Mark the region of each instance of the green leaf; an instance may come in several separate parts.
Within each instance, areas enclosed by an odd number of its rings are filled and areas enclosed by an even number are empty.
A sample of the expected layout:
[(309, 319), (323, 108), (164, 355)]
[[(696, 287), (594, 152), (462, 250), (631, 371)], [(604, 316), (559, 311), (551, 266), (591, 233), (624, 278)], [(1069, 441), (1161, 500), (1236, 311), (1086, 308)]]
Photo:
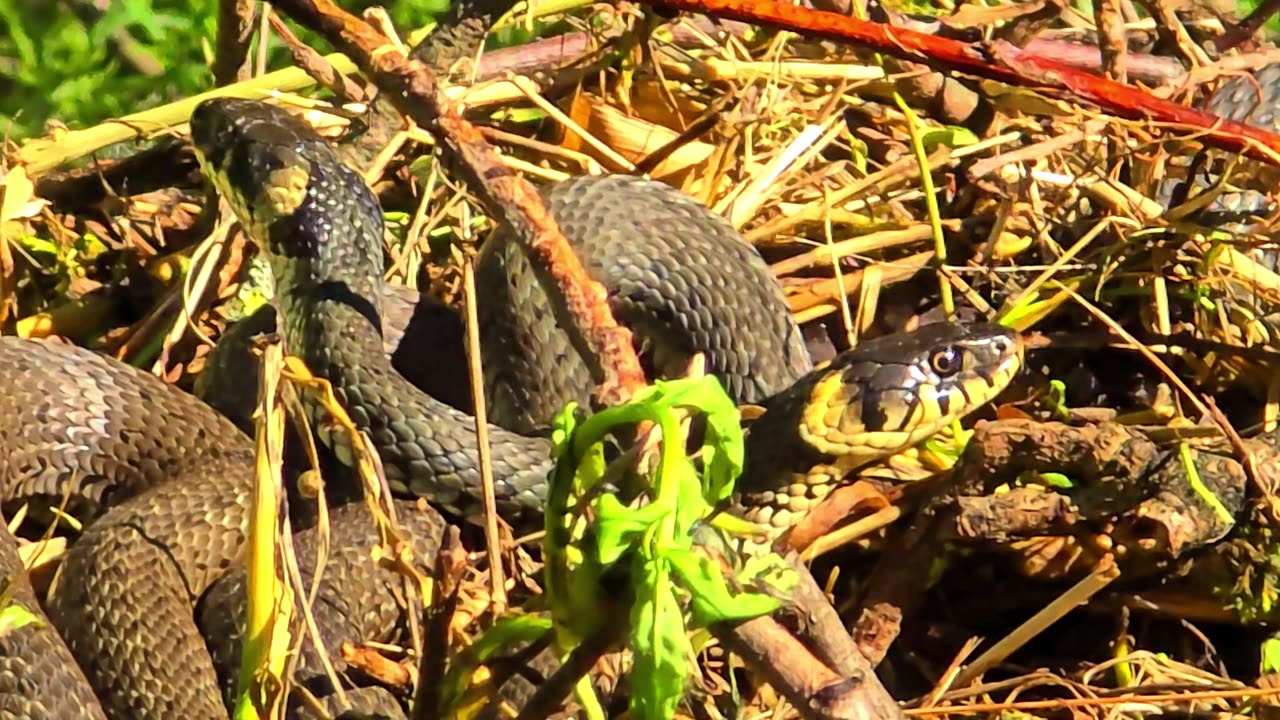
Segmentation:
[(597, 514), (594, 527), (596, 538), (596, 555), (599, 563), (605, 566), (613, 564), (619, 557), (638, 543), (651, 528), (672, 512), (666, 504), (654, 503), (635, 509), (622, 505), (615, 496), (605, 494), (598, 499), (595, 508)]
[(85, 232), (76, 243), (76, 247), (81, 254), (87, 258), (94, 259), (108, 250), (108, 246), (93, 232)]
[(637, 601), (633, 606), (631, 616), (631, 646), (635, 655), (632, 677), (631, 715), (636, 720), (666, 720), (672, 717), (681, 698), (689, 671), (689, 659), (692, 655), (692, 648), (686, 633), (681, 609), (673, 591), (665, 561), (661, 559), (651, 560), (638, 553), (633, 564), (633, 579), (637, 585)]
[(23, 235), (18, 238), (22, 246), (33, 253), (43, 253), (58, 256), (60, 253), (60, 248), (54, 243), (48, 239), (27, 235)]
[(914, 15), (920, 15), (932, 17), (938, 17), (945, 14), (945, 10), (936, 3), (925, 0), (903, 0), (900, 2), (896, 2), (889, 6), (896, 12), (908, 13)]
[(577, 402), (569, 402), (553, 420), (551, 439), (553, 443), (553, 457), (557, 459), (563, 456), (566, 451), (578, 424), (576, 411), (578, 407)]
[(1061, 489), (1071, 489), (1075, 487), (1074, 482), (1067, 476), (1061, 473), (1051, 472), (1041, 472), (1039, 476), (1040, 481), (1049, 487)]
[(1025, 317), (1035, 314), (1040, 309), (1040, 304), (1048, 301), (1040, 300), (1041, 295), (1038, 290), (1029, 294), (1017, 305), (1009, 309), (999, 320), (1000, 324), (1009, 327), (1016, 325), (1016, 323)]
[(468, 648), (466, 653), (462, 653), (449, 666), (443, 681), (445, 693), (443, 700), (446, 709), (462, 698), (476, 669), (497, 652), (520, 643), (535, 643), (552, 630), (552, 622), (548, 617), (530, 615), (508, 615), (498, 620), (493, 626), (482, 632)]
[(1264, 641), (1261, 645), (1261, 652), (1260, 673), (1267, 674), (1280, 672), (1280, 639), (1272, 637)]
[(766, 586), (771, 593), (780, 596), (789, 596), (799, 582), (799, 577), (792, 566), (780, 555), (776, 553), (748, 555), (738, 576), (739, 582), (745, 585), (749, 584), (757, 587)]
[(1062, 473), (1028, 470), (1019, 474), (1015, 481), (1015, 485), (1024, 487), (1033, 485), (1037, 485), (1064, 490), (1069, 490), (1075, 487), (1074, 481), (1068, 476)]
[(0, 610), (0, 638), (14, 631), (29, 626), (42, 626), (43, 624), (36, 615), (21, 605), (14, 603)]
[[(602, 597), (601, 576), (630, 553), (628, 642), (634, 655), (631, 707), (634, 718), (671, 718), (683, 694), (693, 653), (688, 635), (687, 618), (703, 624), (754, 617), (777, 609), (794, 583), (794, 572), (776, 554), (752, 564), (736, 578), (726, 576), (718, 564), (694, 552), (694, 533), (722, 500), (729, 497), (744, 464), (745, 446), (737, 409), (715, 377), (659, 381), (635, 393), (628, 403), (580, 417), (572, 405), (557, 417), (552, 434), (556, 463), (547, 505), (544, 546), (544, 585), (561, 653), (616, 619), (602, 618), (597, 609), (618, 599)], [(654, 422), (661, 429), (659, 460), (645, 504), (633, 509), (608, 492), (589, 495), (592, 523), (568, 516), (574, 500), (598, 484), (606, 471), (603, 441), (609, 433), (640, 422)], [(700, 467), (688, 455), (678, 412), (686, 408), (705, 421)]]
[(578, 428), (577, 405), (571, 402), (554, 418), (551, 437), (553, 443), (551, 455), (557, 461), (550, 479), (551, 485), (544, 514), (544, 587), (556, 627), (558, 645), (563, 647), (579, 640), (585, 630), (572, 622), (582, 619), (579, 608), (589, 607), (593, 600), (590, 596), (584, 598), (583, 593), (593, 594), (594, 574), (574, 573), (574, 564), (570, 558), (572, 548), (567, 513), (575, 478), (579, 475), (580, 465), (574, 451), (575, 439)]
[(707, 502), (714, 505), (732, 495), (733, 483), (742, 470), (745, 452), (745, 444), (736, 407), (715, 376), (698, 377), (656, 382), (653, 387), (653, 402), (658, 413), (666, 413), (675, 408), (690, 408), (702, 412), (707, 425), (706, 437), (701, 449), (704, 462), (704, 491)]
[(681, 584), (690, 594), (690, 607), (694, 627), (704, 627), (717, 622), (744, 620), (773, 612), (783, 605), (781, 601), (767, 595), (756, 593), (731, 593), (725, 578), (719, 567), (706, 557), (689, 551), (673, 549), (663, 553), (673, 572), (679, 577)]
[(1050, 407), (1064, 422), (1070, 420), (1071, 415), (1066, 402), (1066, 385), (1064, 381), (1057, 379), (1051, 379), (1049, 385), (1049, 391), (1046, 395), (1046, 401)]
[(927, 152), (932, 153), (938, 146), (954, 147), (961, 147), (975, 144), (979, 139), (974, 133), (962, 127), (951, 126), (943, 127), (925, 127), (921, 129), (920, 134), (922, 144)]
[(668, 469), (669, 481), (677, 484), (675, 514), (675, 522), (668, 542), (678, 542), (681, 547), (688, 547), (692, 541), (691, 534), (694, 527), (714, 509), (704, 496), (705, 487), (692, 462), (681, 453), (673, 468)]
[(4, 25), (18, 55), (21, 66), (33, 67), (38, 64), (36, 46), (23, 24), (23, 17), (14, 0), (0, 0), (0, 19), (5, 20)]
[(707, 429), (706, 438), (702, 449), (705, 467), (705, 497), (710, 504), (714, 505), (728, 498), (732, 493), (735, 481), (742, 471), (745, 453), (745, 443), (736, 407), (715, 376), (706, 376), (700, 386), (699, 406), (706, 414)]

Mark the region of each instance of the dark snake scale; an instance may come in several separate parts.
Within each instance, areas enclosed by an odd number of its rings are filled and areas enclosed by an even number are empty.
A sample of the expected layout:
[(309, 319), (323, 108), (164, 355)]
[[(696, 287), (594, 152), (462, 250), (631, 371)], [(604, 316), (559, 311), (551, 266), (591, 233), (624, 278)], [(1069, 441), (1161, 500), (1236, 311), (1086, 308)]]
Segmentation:
[[(0, 396), (0, 484), (7, 516), (30, 502), (29, 531), (36, 531), (52, 505), (92, 519), (65, 557), (49, 605), (50, 625), (23, 626), (0, 637), (0, 718), (227, 718), (242, 625), (243, 580), (236, 562), (245, 536), (254, 459), (251, 440), (225, 416), (157, 378), (90, 351), (56, 343), (0, 338), (0, 362), (9, 390)], [(768, 412), (750, 428), (741, 509), (778, 527), (787, 526), (851, 471), (908, 446), (989, 401), (1020, 366), (1020, 343), (1013, 333), (988, 325), (942, 325), (867, 342), (813, 370), (782, 294), (764, 262), (725, 221), (671, 187), (628, 176), (567, 180), (544, 189), (544, 198), (589, 271), (609, 289), (613, 313), (636, 330), (649, 363), (659, 372), (677, 371), (693, 352), (702, 352), (735, 401), (764, 404)], [(281, 109), (255, 101), (215, 100), (199, 105), (192, 118), (192, 136), (205, 170), (273, 269), (278, 317), (287, 349), (333, 385), (338, 398), (377, 449), (419, 561), (430, 564), (446, 519), (409, 501), (421, 497), (449, 515), (475, 520), (482, 507), (473, 417), (426, 394), (397, 372), (388, 358), (382, 313), (391, 294), (385, 285), (382, 213), (371, 191), (306, 124)], [(517, 528), (537, 527), (547, 490), (549, 440), (536, 432), (567, 399), (585, 399), (592, 388), (584, 360), (555, 321), (552, 305), (514, 242), (501, 230), (485, 242), (478, 260), (486, 390), (495, 424), (490, 432), (500, 513)], [(375, 538), (361, 504), (334, 508), (334, 542), (317, 611), (330, 657), (341, 642), (384, 637), (403, 622), (388, 578), (359, 551)], [(376, 688), (359, 689), (336, 659), (354, 709), (400, 718), (402, 700)], [(335, 701), (309, 646), (294, 680), (332, 708)], [(11, 601), (38, 611), (7, 536), (0, 547), (0, 560), (14, 583)], [(353, 453), (343, 433), (327, 432), (321, 408), (306, 407), (339, 466)], [(314, 533), (302, 523), (295, 540), (308, 579)], [(234, 364), (219, 348), (209, 364)]]

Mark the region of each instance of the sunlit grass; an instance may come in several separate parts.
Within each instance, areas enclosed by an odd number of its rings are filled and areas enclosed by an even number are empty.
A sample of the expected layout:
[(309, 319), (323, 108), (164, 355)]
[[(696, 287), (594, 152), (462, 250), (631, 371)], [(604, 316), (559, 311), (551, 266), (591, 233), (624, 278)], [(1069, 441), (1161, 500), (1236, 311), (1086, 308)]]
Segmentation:
[[(185, 0), (63, 0), (47, 3), (32, 3), (27, 0), (0, 0), (0, 133), (15, 141), (44, 134), (45, 124), (53, 120), (76, 129), (199, 93), (214, 86), (208, 63), (216, 37), (216, 3)], [(448, 6), (448, 0), (403, 0), (391, 3), (370, 0), (346, 1), (341, 4), (355, 13), (374, 5), (386, 5), (399, 28), (418, 28)], [(274, 40), (271, 50), (272, 68), (288, 62), (288, 53)], [(317, 38), (301, 30), (298, 37), (310, 44)]]

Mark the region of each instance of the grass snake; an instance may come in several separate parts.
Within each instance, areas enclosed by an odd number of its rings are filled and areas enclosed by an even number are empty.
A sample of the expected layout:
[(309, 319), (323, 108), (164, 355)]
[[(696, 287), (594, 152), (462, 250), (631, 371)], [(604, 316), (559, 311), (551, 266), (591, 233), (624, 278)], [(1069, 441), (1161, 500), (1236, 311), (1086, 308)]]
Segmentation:
[[(215, 583), (230, 582), (243, 539), (253, 471), (252, 443), (226, 417), (152, 376), (81, 348), (2, 337), (0, 362), (15, 389), (0, 400), (0, 452), (6, 501), (73, 499), (92, 510), (106, 508), (67, 553), (49, 610), (111, 718), (226, 718), (224, 691), (192, 608), (223, 637), (235, 634), (209, 607), (209, 595), (234, 605), (235, 585), (219, 593)], [(701, 352), (736, 401), (763, 403), (769, 410), (749, 432), (743, 502), (784, 525), (832, 487), (840, 473), (912, 444), (992, 399), (1019, 366), (1021, 347), (1015, 334), (995, 326), (942, 324), (866, 343), (813, 370), (780, 290), (761, 258), (726, 222), (674, 188), (637, 178), (608, 176), (557, 183), (543, 197), (590, 273), (607, 286), (614, 313), (637, 329), (656, 370), (678, 367), (691, 352)], [(203, 166), (272, 267), (285, 346), (330, 383), (357, 426), (372, 438), (396, 496), (425, 498), (446, 512), (476, 519), (481, 508), (474, 418), (426, 395), (398, 374), (386, 357), (381, 327), (384, 255), (381, 209), (366, 184), (304, 122), (266, 103), (214, 99), (196, 108), (191, 132)], [(514, 241), (500, 231), (485, 243), (476, 272), (482, 283), (486, 379), (496, 419), (524, 430), (546, 421), (542, 414), (589, 392), (591, 383)], [(549, 439), (493, 426), (490, 431), (499, 509), (509, 523), (537, 525), (546, 490)], [(102, 717), (71, 667), (18, 677), (0, 664), (0, 717)], [(352, 568), (360, 558), (340, 557), (329, 562), (334, 592), (348, 602), (329, 645), (386, 624), (386, 594)], [(429, 558), (444, 520), (407, 504), (401, 518)], [(307, 408), (323, 442), (340, 461), (350, 462), (351, 449), (314, 404)], [(25, 657), (34, 642), (24, 630), (0, 640), (0, 657)], [(214, 649), (220, 659), (236, 651)]]

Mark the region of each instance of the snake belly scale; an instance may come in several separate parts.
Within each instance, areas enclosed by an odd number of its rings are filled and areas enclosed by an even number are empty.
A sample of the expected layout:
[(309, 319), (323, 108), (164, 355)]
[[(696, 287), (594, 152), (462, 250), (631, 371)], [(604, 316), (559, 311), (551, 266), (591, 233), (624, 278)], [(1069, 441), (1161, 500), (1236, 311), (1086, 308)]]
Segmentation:
[[(227, 717), (215, 673), (192, 620), (192, 609), (212, 583), (231, 569), (242, 542), (252, 467), (251, 443), (232, 424), (193, 398), (147, 374), (78, 348), (5, 338), (0, 344), (0, 365), (24, 391), (6, 398), (0, 433), (8, 501), (67, 494), (110, 509), (73, 545), (50, 610), (111, 718)], [(835, 460), (842, 442), (862, 461), (885, 455), (982, 405), (1004, 387), (1021, 359), (1021, 344), (1011, 331), (988, 325), (953, 325), (863, 344), (824, 368), (812, 369), (780, 290), (762, 260), (723, 220), (671, 188), (643, 180), (613, 177), (562, 182), (543, 194), (569, 240), (578, 246), (600, 243), (606, 251), (582, 250), (589, 271), (621, 270), (624, 280), (604, 276), (616, 312), (640, 326), (677, 327), (679, 332), (642, 340), (659, 369), (701, 351), (737, 401), (758, 401), (770, 409), (748, 434), (748, 462), (758, 459), (762, 470), (744, 477), (744, 498), (787, 512), (802, 510), (805, 479), (796, 459), (816, 458), (847, 471), (856, 465)], [(481, 496), (474, 419), (417, 390), (393, 369), (383, 350), (379, 309), (384, 259), (381, 210), (369, 187), (303, 121), (267, 103), (214, 99), (199, 105), (192, 119), (192, 136), (205, 170), (270, 263), (286, 348), (332, 385), (357, 427), (372, 439), (395, 495), (426, 498), (447, 512), (477, 518)], [(563, 400), (590, 391), (589, 378), (569, 378), (568, 342), (541, 313), (545, 296), (526, 277), (527, 265), (499, 232), (484, 272), (513, 307), (514, 321), (493, 307), (484, 311), (492, 342), (521, 367), (513, 372), (488, 354), (490, 393), (507, 386), (507, 414), (516, 426), (539, 422), (520, 378), (551, 371)], [(494, 426), (490, 431), (499, 511), (512, 524), (539, 525), (550, 465), (548, 440)], [(322, 440), (340, 460), (352, 460), (343, 434), (329, 431), (319, 406), (307, 406)]]

